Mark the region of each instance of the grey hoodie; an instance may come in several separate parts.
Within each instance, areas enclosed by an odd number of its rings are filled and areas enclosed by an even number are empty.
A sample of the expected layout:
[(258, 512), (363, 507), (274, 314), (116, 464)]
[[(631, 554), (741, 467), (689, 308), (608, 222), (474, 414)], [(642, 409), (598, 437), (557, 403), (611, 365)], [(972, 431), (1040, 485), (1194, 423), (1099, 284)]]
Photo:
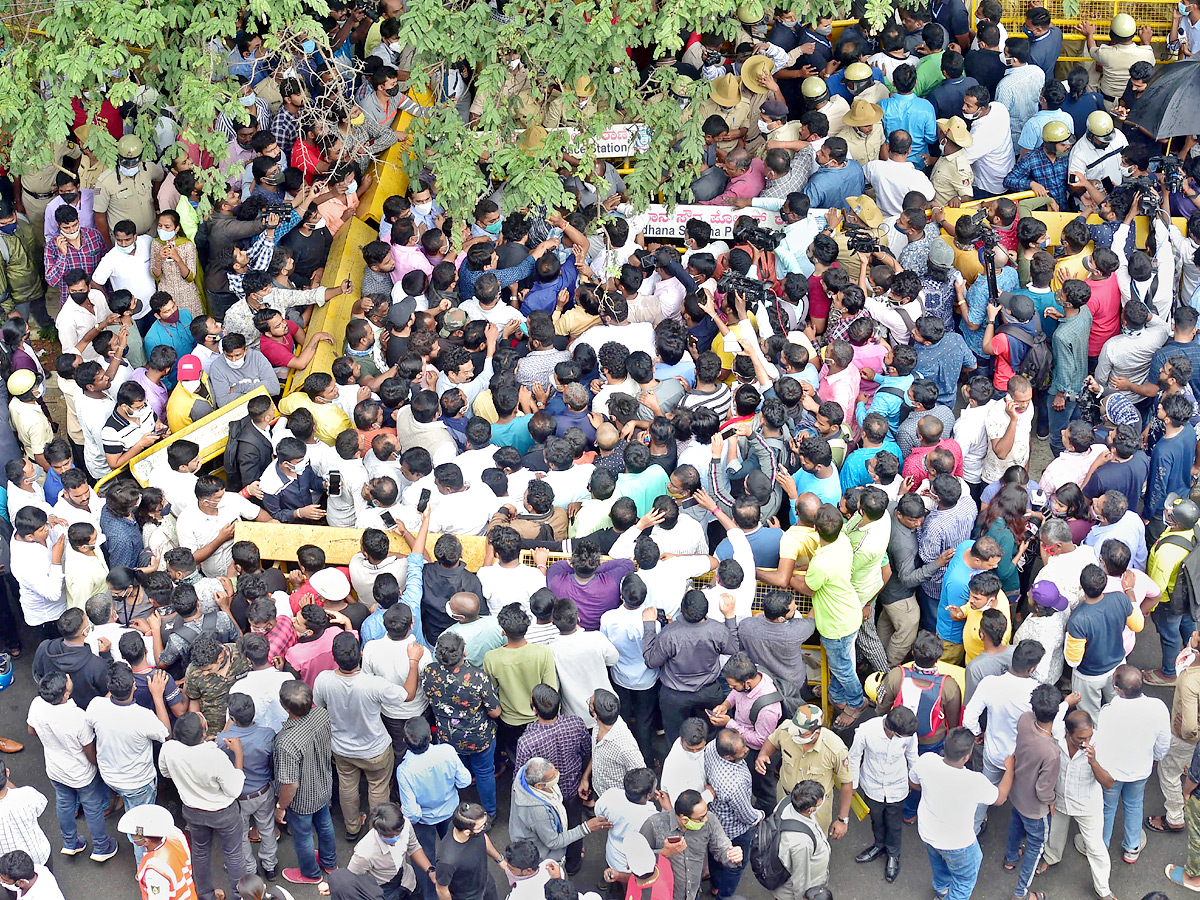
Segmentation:
[(509, 824), (510, 841), (530, 840), (537, 846), (541, 859), (551, 858), (561, 863), (565, 858), (565, 847), (590, 833), (585, 822), (568, 830), (561, 793), (555, 784), (555, 794), (553, 798), (542, 791), (533, 789), (527, 782), (525, 775), (526, 766), (521, 768), (513, 782)]

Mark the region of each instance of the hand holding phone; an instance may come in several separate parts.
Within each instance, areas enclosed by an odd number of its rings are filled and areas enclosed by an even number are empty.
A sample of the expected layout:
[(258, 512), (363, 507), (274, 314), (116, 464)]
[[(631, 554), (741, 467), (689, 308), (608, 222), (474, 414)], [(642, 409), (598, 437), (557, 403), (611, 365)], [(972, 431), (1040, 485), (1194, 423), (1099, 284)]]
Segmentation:
[(430, 489), (426, 488), (421, 491), (417, 505), (417, 511), (420, 513), (424, 513), (429, 503), (431, 497), (431, 493)]

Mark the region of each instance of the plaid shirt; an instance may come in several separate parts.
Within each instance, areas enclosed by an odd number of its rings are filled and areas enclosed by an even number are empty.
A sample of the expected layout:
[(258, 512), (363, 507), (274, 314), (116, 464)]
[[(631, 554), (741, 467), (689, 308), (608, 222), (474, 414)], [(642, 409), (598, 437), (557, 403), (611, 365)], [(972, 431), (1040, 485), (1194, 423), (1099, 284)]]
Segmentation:
[(274, 761), (275, 779), (278, 785), (297, 784), (297, 790), (288, 809), (300, 815), (312, 815), (330, 803), (332, 795), (332, 729), (328, 710), (315, 706), (304, 718), (290, 719), (284, 723), (274, 742)]
[[(957, 504), (949, 510), (936, 509), (929, 513), (918, 532), (918, 554), (927, 563), (936, 559), (944, 550), (956, 547), (962, 542), (970, 539), (977, 512), (976, 506), (969, 493), (964, 491)], [(921, 585), (928, 597), (939, 597), (945, 568), (943, 567)]]
[(800, 192), (807, 182), (811, 171), (809, 158), (798, 154), (793, 157), (788, 172), (775, 179), (768, 179), (764, 188), (759, 194), (759, 198), (772, 198), (785, 199), (790, 192)]
[(593, 731), (591, 741), (592, 764), (591, 787), (598, 797), (611, 787), (623, 787), (625, 774), (632, 769), (645, 767), (645, 760), (636, 739), (623, 719), (618, 718), (604, 738), (598, 741)]
[(715, 814), (724, 831), (734, 841), (759, 823), (763, 815), (753, 804), (751, 775), (745, 760), (734, 762), (723, 758), (717, 752), (717, 741), (710, 741), (704, 752), (705, 776), (715, 795), (714, 801), (710, 804), (710, 812)]
[(564, 797), (571, 797), (577, 794), (584, 766), (591, 755), (591, 737), (588, 728), (578, 716), (562, 714), (549, 724), (536, 720), (529, 724), (517, 744), (516, 757), (516, 766), (519, 770), (532, 758), (538, 757), (548, 759), (559, 772), (561, 789)]
[(67, 271), (77, 268), (91, 274), (106, 252), (104, 240), (100, 232), (94, 228), (80, 226), (80, 247), (76, 248), (68, 241), (66, 252), (60, 252), (57, 242), (57, 236), (46, 243), (45, 252), (46, 282), (51, 286), (63, 287), (62, 281)]
[(262, 634), (267, 639), (269, 647), (269, 660), (273, 665), (276, 659), (283, 660), (287, 650), (297, 642), (297, 637), (293, 620), (289, 616), (277, 616), (275, 625), (270, 631)]
[(300, 136), (300, 120), (284, 107), (280, 107), (271, 124), (271, 131), (280, 147), (289, 153)]
[(1004, 179), (1004, 187), (1011, 191), (1020, 191), (1029, 190), (1031, 181), (1036, 181), (1044, 187), (1061, 209), (1067, 209), (1068, 199), (1067, 180), (1068, 174), (1069, 158), (1066, 154), (1051, 161), (1042, 147), (1027, 154), (1019, 160), (1014, 168)]

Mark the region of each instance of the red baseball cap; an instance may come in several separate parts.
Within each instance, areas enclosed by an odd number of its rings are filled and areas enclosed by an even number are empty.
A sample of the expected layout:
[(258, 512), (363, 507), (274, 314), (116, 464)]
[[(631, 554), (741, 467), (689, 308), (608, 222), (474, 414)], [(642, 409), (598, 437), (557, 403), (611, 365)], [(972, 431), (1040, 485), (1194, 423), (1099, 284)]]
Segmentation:
[(192, 354), (189, 354), (182, 357), (177, 364), (177, 376), (180, 381), (195, 381), (200, 380), (203, 370), (202, 364), (198, 357)]

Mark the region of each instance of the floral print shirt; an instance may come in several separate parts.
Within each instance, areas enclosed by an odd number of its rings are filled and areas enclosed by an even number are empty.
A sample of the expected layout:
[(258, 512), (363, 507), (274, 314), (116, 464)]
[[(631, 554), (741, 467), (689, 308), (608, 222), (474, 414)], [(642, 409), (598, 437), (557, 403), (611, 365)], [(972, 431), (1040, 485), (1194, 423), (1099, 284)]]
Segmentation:
[(452, 744), (459, 753), (475, 753), (488, 749), (494, 740), (495, 725), (486, 712), (500, 705), (490, 678), (483, 669), (464, 662), (453, 670), (436, 663), (429, 666), (421, 673), (422, 689), (435, 712), (442, 742)]

